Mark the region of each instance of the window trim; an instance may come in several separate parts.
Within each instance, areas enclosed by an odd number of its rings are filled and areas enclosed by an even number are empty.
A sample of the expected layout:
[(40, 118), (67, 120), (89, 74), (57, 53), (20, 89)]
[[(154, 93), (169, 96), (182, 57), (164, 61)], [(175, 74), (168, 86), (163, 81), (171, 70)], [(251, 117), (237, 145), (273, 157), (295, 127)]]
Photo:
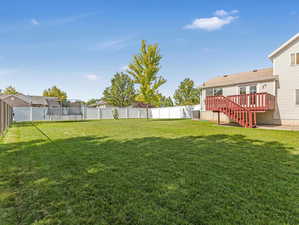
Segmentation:
[[(291, 52), (290, 55), (290, 66), (299, 66), (299, 62), (297, 65), (297, 59), (298, 61), (297, 57), (299, 57), (299, 52)], [(295, 57), (295, 64), (292, 64), (292, 57), (293, 53)]]

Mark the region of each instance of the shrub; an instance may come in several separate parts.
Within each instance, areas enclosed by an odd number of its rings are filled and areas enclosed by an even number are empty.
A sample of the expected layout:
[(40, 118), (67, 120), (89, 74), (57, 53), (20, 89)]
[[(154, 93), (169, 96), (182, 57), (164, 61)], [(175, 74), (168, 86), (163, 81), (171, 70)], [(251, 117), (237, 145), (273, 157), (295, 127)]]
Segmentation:
[(112, 114), (113, 114), (113, 118), (116, 120), (120, 119), (119, 118), (119, 114), (117, 109), (113, 109)]

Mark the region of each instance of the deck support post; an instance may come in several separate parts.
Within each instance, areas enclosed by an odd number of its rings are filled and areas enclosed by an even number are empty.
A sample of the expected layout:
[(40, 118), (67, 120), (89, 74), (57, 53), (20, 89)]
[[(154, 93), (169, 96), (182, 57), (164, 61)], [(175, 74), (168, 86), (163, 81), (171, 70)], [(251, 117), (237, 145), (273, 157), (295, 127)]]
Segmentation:
[(218, 125), (220, 125), (220, 111), (218, 111)]

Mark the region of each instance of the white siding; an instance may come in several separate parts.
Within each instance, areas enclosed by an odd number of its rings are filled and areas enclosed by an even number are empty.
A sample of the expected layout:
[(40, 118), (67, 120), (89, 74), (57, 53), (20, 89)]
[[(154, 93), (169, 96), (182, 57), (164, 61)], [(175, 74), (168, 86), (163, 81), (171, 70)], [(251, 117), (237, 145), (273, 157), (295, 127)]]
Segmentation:
[(290, 54), (293, 53), (299, 52), (299, 41), (297, 41), (287, 49), (283, 51), (277, 55), (273, 58), (273, 63), (274, 75), (279, 75), (279, 80), (277, 92), (277, 109), (274, 115), (274, 119), (287, 120), (299, 120), (299, 105), (296, 106), (295, 89), (299, 89), (299, 66), (290, 66)]

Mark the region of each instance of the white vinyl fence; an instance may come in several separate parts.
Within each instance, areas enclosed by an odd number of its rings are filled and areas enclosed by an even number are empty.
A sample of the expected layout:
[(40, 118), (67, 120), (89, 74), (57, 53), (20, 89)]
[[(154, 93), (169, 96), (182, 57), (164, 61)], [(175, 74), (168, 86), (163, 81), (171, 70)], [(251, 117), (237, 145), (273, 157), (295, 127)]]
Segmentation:
[[(48, 107), (15, 107), (13, 109), (15, 122), (30, 121), (40, 121), (63, 120), (84, 120), (109, 119), (113, 119), (113, 109), (117, 109), (119, 114), (119, 119), (139, 119), (146, 118), (146, 108), (130, 108), (132, 107), (124, 108), (104, 108), (106, 109), (98, 108), (92, 108), (86, 107), (82, 110), (84, 115), (80, 116), (55, 116), (55, 117), (47, 115)], [(153, 119), (175, 119), (192, 118), (192, 111), (196, 108), (193, 106), (174, 106), (176, 107), (154, 108), (149, 109), (149, 117)]]

